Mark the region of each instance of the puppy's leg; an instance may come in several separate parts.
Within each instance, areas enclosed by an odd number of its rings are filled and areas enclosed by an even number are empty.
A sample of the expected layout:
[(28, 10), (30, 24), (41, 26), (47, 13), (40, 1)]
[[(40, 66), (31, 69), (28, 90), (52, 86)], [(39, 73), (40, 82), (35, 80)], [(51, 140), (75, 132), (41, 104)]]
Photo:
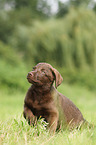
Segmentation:
[(23, 115), (26, 120), (27, 120), (29, 125), (33, 125), (32, 124), (34, 125), (35, 124), (37, 120), (36, 116), (34, 116), (31, 110), (25, 105), (24, 106), (24, 110)]
[(58, 117), (58, 113), (57, 112), (53, 112), (49, 115), (48, 119), (49, 127), (51, 133), (55, 133), (56, 129), (57, 129)]

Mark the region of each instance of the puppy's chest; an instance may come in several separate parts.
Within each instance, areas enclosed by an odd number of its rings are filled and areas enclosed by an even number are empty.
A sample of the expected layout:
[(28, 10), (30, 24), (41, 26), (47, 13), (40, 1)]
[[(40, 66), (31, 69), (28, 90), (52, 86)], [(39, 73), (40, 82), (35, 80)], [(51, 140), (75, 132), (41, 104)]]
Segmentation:
[(46, 94), (41, 94), (37, 93), (39, 94), (33, 93), (32, 94), (32, 95), (30, 99), (28, 100), (30, 100), (30, 104), (33, 108), (40, 109), (44, 107), (47, 107), (49, 103), (50, 104), (53, 100), (52, 97), (50, 93)]

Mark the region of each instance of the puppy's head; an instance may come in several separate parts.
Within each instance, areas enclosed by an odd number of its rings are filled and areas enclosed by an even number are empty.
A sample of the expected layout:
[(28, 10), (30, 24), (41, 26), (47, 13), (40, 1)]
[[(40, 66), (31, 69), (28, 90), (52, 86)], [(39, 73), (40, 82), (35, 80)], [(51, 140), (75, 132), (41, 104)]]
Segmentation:
[(43, 86), (46, 85), (44, 86), (49, 85), (51, 86), (53, 83), (55, 79), (55, 84), (56, 88), (60, 85), (63, 79), (59, 72), (49, 64), (47, 63), (38, 63), (35, 67), (34, 66), (32, 71), (28, 73), (27, 78), (29, 82), (30, 83), (31, 83), (37, 86)]

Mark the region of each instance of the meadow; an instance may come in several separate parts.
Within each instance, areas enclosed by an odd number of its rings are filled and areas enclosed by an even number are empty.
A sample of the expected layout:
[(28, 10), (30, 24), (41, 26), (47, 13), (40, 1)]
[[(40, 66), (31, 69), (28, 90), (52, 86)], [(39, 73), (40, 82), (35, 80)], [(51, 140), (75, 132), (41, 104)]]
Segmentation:
[[(26, 91), (23, 92), (18, 90), (19, 89), (11, 91), (10, 91), (6, 89), (0, 91), (0, 145), (33, 145), (59, 145), (57, 144), (66, 145), (80, 145), (84, 144), (87, 145), (96, 145), (96, 130), (95, 126), (94, 129), (90, 129), (86, 128), (82, 130), (76, 130), (70, 131), (61, 129), (61, 131), (57, 132), (53, 135), (48, 134), (50, 133), (46, 129), (46, 124), (43, 120), (39, 120), (36, 127), (35, 125), (34, 127), (28, 125), (22, 114), (23, 110), (23, 104)], [(89, 122), (95, 125), (96, 123), (96, 92), (93, 92), (89, 90), (84, 87), (73, 85), (62, 84), (62, 85), (58, 87), (58, 91), (59, 91), (72, 100), (78, 107), (81, 111), (85, 119)], [(27, 91), (27, 86), (26, 89)]]
[[(80, 1), (78, 4), (78, 0), (69, 0), (66, 4), (61, 2), (61, 0), (58, 0), (58, 11), (53, 15), (50, 11), (51, 5), (44, 0), (13, 0), (8, 1), (0, 1), (0, 145), (67, 145), (96, 145), (96, 127), (94, 129), (90, 129), (87, 127), (82, 130), (77, 130), (69, 131), (68, 129), (57, 131), (54, 135), (50, 135), (46, 127), (47, 123), (42, 120), (38, 120), (37, 125), (33, 126), (29, 126), (26, 121), (23, 117), (23, 106), (25, 95), (27, 90), (30, 85), (27, 81), (26, 76), (29, 71), (31, 71), (33, 66), (40, 62), (46, 62), (51, 64), (55, 68), (59, 71), (63, 78), (63, 83), (58, 87), (58, 91), (59, 91), (72, 100), (81, 111), (83, 115), (86, 120), (94, 125), (96, 125), (96, 3), (92, 1), (90, 0)], [(8, 5), (9, 10), (6, 9)]]

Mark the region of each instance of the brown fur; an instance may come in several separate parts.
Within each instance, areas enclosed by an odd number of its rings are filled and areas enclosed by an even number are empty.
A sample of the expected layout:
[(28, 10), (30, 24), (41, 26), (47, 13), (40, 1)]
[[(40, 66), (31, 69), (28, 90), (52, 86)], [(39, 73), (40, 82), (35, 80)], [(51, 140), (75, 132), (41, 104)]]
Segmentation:
[(54, 80), (55, 82), (56, 89), (57, 88), (59, 84), (60, 85), (63, 79), (59, 72), (55, 69), (49, 64), (45, 63), (38, 63), (33, 69), (33, 71), (29, 72), (27, 76), (28, 81), (32, 84), (30, 88), (29, 88), (25, 98), (24, 105), (24, 116), (28, 121), (29, 124), (34, 124), (34, 123), (40, 116), (44, 118), (49, 123), (49, 127), (51, 132), (55, 132), (58, 127), (59, 129), (61, 125), (65, 127), (67, 125), (72, 128), (77, 126), (83, 122), (85, 121), (81, 113), (77, 107), (66, 97), (57, 91), (53, 85)]

